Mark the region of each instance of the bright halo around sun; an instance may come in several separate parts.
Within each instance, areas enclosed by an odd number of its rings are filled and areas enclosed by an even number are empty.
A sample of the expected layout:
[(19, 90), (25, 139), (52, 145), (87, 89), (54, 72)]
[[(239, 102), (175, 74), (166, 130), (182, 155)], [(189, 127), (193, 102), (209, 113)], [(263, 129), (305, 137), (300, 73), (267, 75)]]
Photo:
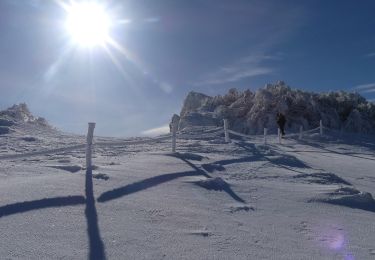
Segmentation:
[(66, 7), (67, 15), (66, 24), (66, 28), (72, 39), (74, 43), (84, 47), (105, 46), (110, 39), (109, 33), (112, 22), (111, 23), (111, 18), (104, 7), (99, 4), (95, 2), (82, 2), (74, 3), (74, 1), (71, 5)]

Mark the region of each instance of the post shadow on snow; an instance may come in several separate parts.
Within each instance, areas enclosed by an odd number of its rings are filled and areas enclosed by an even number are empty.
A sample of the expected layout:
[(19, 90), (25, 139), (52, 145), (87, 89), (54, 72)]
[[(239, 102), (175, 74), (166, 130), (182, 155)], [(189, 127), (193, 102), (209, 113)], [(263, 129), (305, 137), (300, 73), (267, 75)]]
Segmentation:
[(375, 213), (375, 203), (369, 205), (363, 204), (356, 204), (341, 202), (323, 202), (325, 203), (340, 206), (348, 207), (354, 209), (358, 209), (366, 211), (373, 212)]
[(248, 162), (257, 161), (259, 161), (266, 158), (257, 150), (254, 144), (248, 144), (248, 146), (251, 146), (252, 151), (254, 155), (239, 158), (231, 159), (220, 160), (209, 164), (202, 164), (202, 166), (206, 171), (211, 172), (216, 171), (214, 170), (221, 171), (225, 170), (225, 165)]
[[(306, 182), (310, 183), (314, 183), (327, 185), (336, 184), (347, 185), (351, 186), (352, 184), (340, 177), (332, 173), (321, 172), (308, 174), (302, 171), (297, 170), (294, 168), (309, 169), (313, 169), (295, 157), (290, 155), (282, 154), (276, 154), (281, 156), (280, 157), (274, 158), (269, 158), (264, 155), (261, 155), (263, 158), (273, 164), (291, 171), (298, 173), (297, 175), (293, 176), (293, 179), (300, 179)], [(248, 151), (252, 152), (256, 154), (260, 154), (259, 150), (257, 150), (254, 144), (242, 143), (238, 143), (239, 146)]]
[[(197, 176), (202, 175), (208, 178), (212, 178), (207, 173), (197, 167), (193, 164), (188, 161), (185, 157), (189, 158), (193, 158), (199, 161), (199, 155), (193, 155), (189, 153), (190, 154), (169, 154), (166, 156), (172, 156), (181, 159), (194, 169), (194, 171), (190, 171), (164, 174), (145, 179), (110, 191), (105, 192), (98, 197), (97, 202), (105, 202), (138, 192), (173, 180), (178, 178), (190, 176)], [(225, 186), (223, 190), (227, 192), (231, 197), (240, 202), (245, 202), (234, 193), (229, 186)]]
[[(325, 130), (325, 132), (324, 136), (325, 136), (333, 142), (339, 144), (346, 144), (362, 146), (375, 151), (375, 135), (367, 134), (363, 134), (346, 132), (342, 132), (338, 133), (338, 132), (334, 130), (333, 132), (326, 134), (327, 130)], [(330, 131), (329, 129), (328, 132)]]
[(257, 161), (261, 160), (263, 156), (255, 155), (254, 156), (240, 157), (242, 158), (229, 159), (216, 161), (210, 164), (216, 165), (215, 164), (223, 166), (232, 164), (248, 162)]
[(95, 203), (94, 195), (93, 190), (92, 169), (86, 169), (86, 181), (85, 185), (86, 201), (85, 215), (87, 220), (87, 230), (89, 242), (89, 254), (88, 259), (93, 260), (97, 260), (106, 259), (105, 252), (105, 248), (102, 240), (100, 234), (98, 223), (98, 218)]
[(201, 165), (204, 170), (211, 173), (215, 171), (224, 171), (225, 169), (226, 168), (219, 164), (209, 163), (211, 164), (203, 164)]
[(104, 202), (115, 199), (150, 188), (173, 180), (179, 178), (188, 176), (192, 176), (199, 175), (194, 171), (189, 171), (185, 172), (181, 172), (165, 174), (149, 178), (118, 188), (105, 192), (98, 197), (97, 202)]
[(85, 198), (82, 196), (66, 196), (68, 197), (63, 197), (47, 198), (38, 200), (21, 202), (10, 204), (0, 207), (0, 218), (2, 217), (25, 212), (29, 211), (42, 209), (46, 208), (59, 207), (69, 206), (80, 205), (85, 203)]
[[(197, 182), (196, 185), (209, 189), (217, 190), (221, 190), (225, 192), (235, 200), (242, 203), (246, 202), (236, 194), (227, 183), (223, 184), (223, 182), (219, 183), (219, 186), (215, 186), (213, 187), (205, 185), (202, 185), (202, 182)], [(195, 172), (208, 178), (212, 179), (213, 178), (204, 171), (186, 159), (186, 155), (183, 153), (174, 153), (172, 154), (167, 154), (167, 156), (169, 156), (177, 158), (182, 160), (183, 161), (195, 170)]]
[(311, 168), (301, 161), (295, 157), (290, 155), (282, 154), (274, 154), (272, 155), (277, 155), (280, 157), (274, 158), (269, 158), (265, 155), (260, 152), (256, 147), (255, 145), (251, 143), (239, 142), (238, 145), (247, 151), (253, 153), (255, 157), (266, 160), (267, 161), (278, 166), (297, 173), (304, 173), (304, 172), (296, 170), (295, 168)]
[(86, 199), (82, 196), (73, 196), (61, 197), (49, 198), (38, 200), (22, 202), (7, 205), (0, 207), (0, 218), (6, 216), (25, 212), (34, 210), (38, 210), (46, 208), (57, 207), (80, 205), (86, 202), (86, 206), (85, 213), (87, 221), (87, 229), (89, 240), (89, 260), (100, 259), (105, 259), (105, 255), (104, 246), (100, 236), (98, 224), (98, 219), (96, 210), (94, 197), (93, 190), (92, 175), (92, 171), (88, 170), (86, 173)]
[[(353, 153), (347, 152), (349, 153), (335, 151), (327, 148), (324, 146), (320, 144), (312, 142), (305, 140), (300, 140), (300, 143), (311, 146), (315, 148), (323, 150), (324, 152), (321, 153), (331, 153), (348, 156), (351, 157), (363, 159), (368, 160), (375, 161), (375, 159), (373, 159), (357, 155)], [(293, 152), (297, 152), (299, 151), (295, 151)], [(346, 143), (344, 144), (349, 144), (347, 143)], [(371, 148), (369, 149), (374, 149), (372, 148)], [(367, 148), (369, 148), (368, 146)]]
[(346, 185), (351, 186), (352, 184), (340, 177), (332, 173), (321, 173), (317, 172), (319, 173), (305, 174), (300, 174), (293, 176), (293, 179), (301, 179), (306, 181), (309, 183), (314, 183), (326, 185), (330, 185), (334, 184), (339, 185)]

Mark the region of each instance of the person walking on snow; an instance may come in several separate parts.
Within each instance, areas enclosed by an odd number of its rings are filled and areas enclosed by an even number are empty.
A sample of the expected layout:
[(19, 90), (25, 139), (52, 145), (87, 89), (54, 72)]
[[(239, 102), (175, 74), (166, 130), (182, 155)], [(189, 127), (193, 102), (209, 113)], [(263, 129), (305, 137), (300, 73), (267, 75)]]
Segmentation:
[(278, 112), (276, 117), (276, 121), (278, 125), (282, 135), (283, 136), (285, 135), (284, 126), (285, 128), (286, 119), (284, 115), (282, 113)]

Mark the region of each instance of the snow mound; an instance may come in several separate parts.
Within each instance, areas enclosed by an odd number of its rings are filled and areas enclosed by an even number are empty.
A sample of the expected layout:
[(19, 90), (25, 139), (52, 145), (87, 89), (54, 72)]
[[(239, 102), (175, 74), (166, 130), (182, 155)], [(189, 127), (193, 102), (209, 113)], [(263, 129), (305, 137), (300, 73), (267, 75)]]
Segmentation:
[(208, 237), (213, 235), (212, 233), (206, 230), (199, 230), (195, 231), (189, 232), (191, 235), (195, 235), (204, 237)]
[(95, 173), (91, 175), (93, 176), (92, 177), (96, 179), (108, 180), (109, 178), (110, 177), (106, 174), (102, 173)]
[(225, 169), (222, 165), (213, 163), (211, 164), (202, 164), (202, 168), (207, 171), (209, 172), (220, 171), (224, 171)]
[(238, 212), (243, 211), (247, 212), (251, 210), (252, 211), (256, 210), (254, 208), (254, 207), (246, 205), (235, 205), (237, 206), (232, 206), (230, 207), (230, 211), (231, 213), (235, 213)]
[(265, 127), (269, 129), (269, 133), (275, 133), (277, 128), (275, 117), (277, 112), (283, 112), (287, 118), (287, 123), (286, 127), (287, 131), (298, 131), (301, 125), (306, 130), (318, 127), (321, 119), (324, 125), (332, 129), (343, 129), (349, 132), (357, 132), (375, 134), (375, 104), (369, 102), (357, 93), (348, 93), (343, 91), (324, 93), (313, 93), (291, 88), (281, 81), (274, 84), (267, 84), (264, 88), (260, 88), (255, 92), (248, 90), (242, 92), (232, 88), (225, 96), (220, 95), (212, 97), (196, 92), (190, 92), (185, 99), (180, 115), (179, 126), (179, 130), (195, 126), (222, 126), (222, 121), (224, 118), (228, 119), (230, 128), (235, 131), (247, 134), (262, 134)]
[(79, 171), (83, 169), (81, 166), (77, 165), (56, 165), (54, 166), (49, 166), (47, 167), (58, 169), (64, 170), (69, 172), (74, 173)]
[(370, 193), (366, 192), (362, 192), (354, 188), (350, 187), (341, 187), (333, 192), (325, 194), (323, 197), (314, 199), (308, 202), (321, 202), (338, 205), (345, 206), (352, 208), (362, 209), (364, 210), (371, 211), (375, 212), (375, 201)]
[(216, 178), (208, 178), (204, 180), (200, 180), (195, 182), (193, 182), (197, 185), (207, 189), (210, 190), (220, 191), (225, 190), (229, 188), (229, 184), (219, 177), (214, 177)]
[(192, 153), (177, 153), (173, 155), (175, 156), (182, 159), (197, 161), (201, 161), (205, 158), (207, 158), (200, 155)]
[(21, 140), (28, 142), (33, 142), (37, 140), (35, 137), (22, 137)]
[(311, 174), (299, 174), (292, 177), (296, 179), (301, 179), (308, 183), (314, 183), (328, 185), (338, 184), (351, 185), (350, 183), (338, 176), (332, 173), (315, 173)]

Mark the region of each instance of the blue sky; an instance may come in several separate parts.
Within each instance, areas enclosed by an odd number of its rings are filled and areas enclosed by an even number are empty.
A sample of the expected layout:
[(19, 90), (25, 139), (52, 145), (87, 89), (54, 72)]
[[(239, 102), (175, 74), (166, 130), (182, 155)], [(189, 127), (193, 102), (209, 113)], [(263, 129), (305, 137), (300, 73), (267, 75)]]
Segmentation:
[(96, 134), (114, 136), (139, 135), (142, 131), (166, 125), (173, 113), (179, 113), (184, 98), (189, 91), (193, 90), (212, 95), (222, 94), (232, 87), (255, 90), (267, 84), (283, 79), (290, 87), (313, 91), (347, 90), (357, 91), (370, 100), (375, 99), (375, 1), (371, 0), (352, 1), (340, 0), (283, 1), (269, 0), (121, 0), (101, 1), (116, 22), (111, 28), (110, 36), (124, 51), (109, 46), (109, 53), (101, 47), (87, 49), (71, 45), (68, 32), (64, 26), (67, 13), (55, 0), (0, 0), (0, 110), (15, 103), (26, 102), (34, 114), (44, 117), (61, 130), (85, 134), (88, 121), (97, 122)]

